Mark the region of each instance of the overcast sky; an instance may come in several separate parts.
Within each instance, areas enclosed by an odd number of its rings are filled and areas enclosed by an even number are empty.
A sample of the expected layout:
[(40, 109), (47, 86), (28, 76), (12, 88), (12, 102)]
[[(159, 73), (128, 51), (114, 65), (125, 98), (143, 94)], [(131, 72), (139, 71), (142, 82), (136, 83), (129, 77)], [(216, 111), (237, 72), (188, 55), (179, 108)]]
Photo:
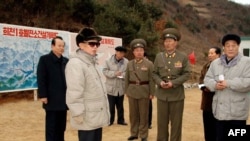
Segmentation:
[(250, 0), (232, 0), (230, 1), (234, 1), (238, 3), (245, 4), (250, 4)]

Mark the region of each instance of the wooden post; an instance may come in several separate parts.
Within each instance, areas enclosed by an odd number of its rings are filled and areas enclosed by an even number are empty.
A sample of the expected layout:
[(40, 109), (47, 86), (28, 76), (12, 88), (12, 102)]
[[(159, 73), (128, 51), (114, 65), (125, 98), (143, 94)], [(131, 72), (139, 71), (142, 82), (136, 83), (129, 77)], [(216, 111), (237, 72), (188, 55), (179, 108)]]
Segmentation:
[(38, 98), (37, 94), (37, 90), (35, 90), (33, 91), (34, 101), (37, 101)]
[(192, 84), (194, 81), (194, 64), (192, 64), (192, 75), (191, 73), (192, 77), (191, 75), (192, 79)]

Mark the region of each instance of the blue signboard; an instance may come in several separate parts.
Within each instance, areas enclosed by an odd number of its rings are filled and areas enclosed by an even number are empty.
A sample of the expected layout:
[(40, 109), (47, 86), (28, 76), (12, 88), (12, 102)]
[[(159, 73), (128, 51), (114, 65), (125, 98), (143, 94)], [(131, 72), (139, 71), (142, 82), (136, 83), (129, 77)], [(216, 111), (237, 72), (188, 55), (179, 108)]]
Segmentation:
[(69, 53), (69, 47), (70, 33), (65, 31), (52, 30), (46, 29), (29, 27), (12, 25), (6, 24), (0, 24), (0, 92), (18, 91), (23, 90), (33, 89), (37, 89), (36, 76), (37, 66), (40, 56), (49, 53), (51, 50), (51, 41), (53, 37), (58, 36), (62, 37), (66, 43), (64, 56), (68, 57)]

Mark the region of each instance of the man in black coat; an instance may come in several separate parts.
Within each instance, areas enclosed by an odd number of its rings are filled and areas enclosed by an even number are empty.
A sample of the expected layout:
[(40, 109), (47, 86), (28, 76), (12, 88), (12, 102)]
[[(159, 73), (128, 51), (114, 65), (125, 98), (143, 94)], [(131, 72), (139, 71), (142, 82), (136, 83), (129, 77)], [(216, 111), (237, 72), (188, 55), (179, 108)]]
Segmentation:
[(68, 61), (68, 59), (62, 56), (64, 50), (65, 44), (62, 37), (58, 36), (53, 38), (51, 44), (51, 53), (41, 56), (38, 65), (37, 72), (38, 94), (39, 98), (42, 103), (46, 113), (45, 129), (45, 133), (46, 141), (64, 141), (64, 134), (66, 127), (67, 108), (66, 101), (66, 89), (65, 72), (64, 74), (65, 67)]

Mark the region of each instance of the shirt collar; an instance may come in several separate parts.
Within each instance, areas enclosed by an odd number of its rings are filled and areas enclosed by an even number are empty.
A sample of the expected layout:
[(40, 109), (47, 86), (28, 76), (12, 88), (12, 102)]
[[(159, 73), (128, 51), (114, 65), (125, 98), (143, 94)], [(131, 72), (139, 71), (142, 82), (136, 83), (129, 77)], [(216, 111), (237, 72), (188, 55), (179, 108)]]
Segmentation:
[(239, 54), (229, 61), (227, 61), (227, 58), (225, 54), (221, 55), (220, 59), (223, 66), (224, 65), (226, 67), (230, 67), (235, 66), (242, 56), (240, 53)]
[(176, 53), (176, 51), (175, 51), (171, 53), (165, 52), (165, 56), (168, 58), (172, 58), (175, 57)]
[(139, 64), (143, 62), (143, 58), (138, 60), (134, 59), (136, 64)]
[(123, 58), (119, 60), (117, 60), (115, 55), (113, 55), (113, 59), (115, 63), (119, 63), (123, 64), (124, 60), (124, 58)]

